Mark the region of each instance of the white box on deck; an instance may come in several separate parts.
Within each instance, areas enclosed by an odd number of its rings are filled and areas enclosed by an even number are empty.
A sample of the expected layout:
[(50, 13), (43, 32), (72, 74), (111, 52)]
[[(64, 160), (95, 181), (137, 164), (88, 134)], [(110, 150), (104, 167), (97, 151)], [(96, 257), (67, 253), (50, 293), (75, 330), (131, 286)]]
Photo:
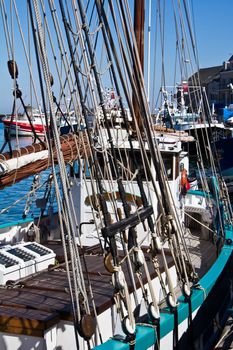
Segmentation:
[(55, 262), (55, 253), (50, 249), (36, 242), (28, 242), (23, 245), (23, 249), (27, 251), (35, 257), (34, 259), (36, 264), (36, 272), (41, 271), (48, 268), (49, 265), (53, 265)]
[(50, 249), (39, 244), (35, 242), (26, 242), (11, 246), (9, 245), (0, 247), (0, 285), (5, 285), (7, 281), (11, 280), (15, 281), (28, 276), (32, 275), (37, 272), (39, 272), (48, 268), (48, 266), (55, 263), (55, 253)]
[(13, 259), (5, 254), (4, 253), (3, 251), (0, 251), (0, 283), (1, 285), (5, 285), (7, 281), (12, 280), (18, 280), (20, 277), (20, 266), (17, 260)]

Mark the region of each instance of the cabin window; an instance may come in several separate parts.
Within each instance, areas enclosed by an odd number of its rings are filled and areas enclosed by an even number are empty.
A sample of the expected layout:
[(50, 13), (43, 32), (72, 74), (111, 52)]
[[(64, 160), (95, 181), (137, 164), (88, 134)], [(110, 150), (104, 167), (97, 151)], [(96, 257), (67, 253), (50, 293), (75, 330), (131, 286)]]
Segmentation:
[(178, 179), (176, 178), (179, 177), (180, 169), (180, 161), (179, 156), (178, 154), (175, 158), (174, 156), (175, 160), (175, 167), (174, 171), (175, 169), (174, 179)]
[(168, 179), (168, 180), (172, 180), (173, 178), (173, 156), (171, 155), (163, 155), (162, 153), (162, 157), (164, 164), (165, 169)]

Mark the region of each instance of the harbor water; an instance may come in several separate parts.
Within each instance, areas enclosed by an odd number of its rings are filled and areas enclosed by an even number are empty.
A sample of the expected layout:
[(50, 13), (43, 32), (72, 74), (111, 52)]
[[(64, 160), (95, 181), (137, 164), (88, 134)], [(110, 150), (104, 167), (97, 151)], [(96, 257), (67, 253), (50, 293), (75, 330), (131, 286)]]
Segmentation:
[[(39, 216), (41, 210), (35, 205), (35, 200), (43, 199), (46, 188), (47, 180), (51, 171), (48, 170), (41, 173), (39, 177), (38, 184), (39, 189), (36, 193), (29, 196), (29, 194), (33, 184), (34, 176), (32, 176), (22, 181), (11, 186), (6, 187), (0, 191), (0, 225), (7, 224), (13, 222), (19, 221), (25, 218), (28, 219)], [(22, 137), (17, 141), (20, 147), (26, 146), (32, 143), (32, 137)], [(4, 145), (4, 125), (0, 122), (0, 146)], [(51, 200), (48, 204), (46, 210), (52, 210), (54, 206), (55, 196), (52, 192)], [(16, 139), (12, 138), (11, 142), (13, 150), (17, 143)], [(8, 152), (9, 148), (7, 144), (2, 153)]]

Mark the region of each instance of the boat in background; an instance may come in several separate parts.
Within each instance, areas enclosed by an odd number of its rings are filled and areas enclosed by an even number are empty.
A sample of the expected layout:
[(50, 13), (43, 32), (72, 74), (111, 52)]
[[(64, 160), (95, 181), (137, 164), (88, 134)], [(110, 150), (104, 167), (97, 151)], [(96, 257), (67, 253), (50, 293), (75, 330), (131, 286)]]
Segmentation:
[(223, 107), (225, 108), (219, 108), (218, 113), (223, 122), (227, 124), (228, 126), (232, 126), (230, 125), (233, 124), (233, 104), (228, 104), (230, 105)]
[[(163, 99), (163, 107), (158, 110), (156, 110), (154, 115), (155, 123), (162, 126), (166, 126), (168, 128), (180, 131), (189, 131), (194, 136), (196, 136), (194, 132), (195, 130), (204, 129), (211, 127), (213, 129), (219, 128), (220, 130), (224, 129), (224, 125), (218, 118), (216, 114), (212, 113), (209, 120), (205, 120), (205, 114), (203, 110), (203, 105), (204, 93), (202, 97), (202, 90), (200, 86), (189, 86), (188, 82), (184, 81), (182, 83), (172, 87), (162, 87), (161, 92)], [(197, 93), (200, 97), (199, 105), (197, 111), (194, 111), (192, 104), (193, 94)]]
[(229, 133), (228, 137), (222, 138), (218, 139), (220, 140), (215, 141), (215, 145), (218, 156), (218, 159), (221, 171), (221, 175), (222, 175), (225, 181), (228, 188), (229, 193), (233, 193), (233, 160), (231, 156), (229, 156), (230, 153), (233, 146), (233, 129), (228, 127)]
[[(38, 109), (32, 107), (29, 105), (25, 106), (26, 110), (23, 114), (11, 115), (7, 115), (2, 118), (2, 123), (4, 124), (5, 134), (12, 136), (18, 136), (23, 137), (32, 136), (35, 134), (40, 137), (45, 135), (48, 131), (48, 129), (46, 125), (46, 121), (45, 114)], [(77, 119), (75, 116), (74, 111), (67, 113), (62, 113), (58, 111), (56, 114), (57, 124), (60, 128), (61, 133), (65, 133), (71, 129), (71, 125), (77, 128)]]
[(26, 111), (22, 114), (13, 115), (9, 115), (9, 114), (2, 118), (2, 122), (4, 125), (5, 132), (6, 134), (10, 133), (11, 136), (33, 136), (33, 132), (32, 127), (38, 136), (44, 136), (47, 131), (46, 123), (45, 119), (45, 115), (39, 110), (30, 106), (26, 106)]

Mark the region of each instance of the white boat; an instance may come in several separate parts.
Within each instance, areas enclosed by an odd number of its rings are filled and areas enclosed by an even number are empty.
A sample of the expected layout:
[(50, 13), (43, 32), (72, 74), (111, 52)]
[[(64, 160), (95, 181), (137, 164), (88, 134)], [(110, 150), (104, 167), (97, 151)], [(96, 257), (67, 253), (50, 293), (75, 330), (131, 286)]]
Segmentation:
[[(46, 125), (46, 120), (45, 113), (41, 112), (39, 109), (33, 108), (30, 106), (26, 106), (26, 111), (22, 114), (15, 115), (11, 116), (12, 115), (7, 115), (2, 118), (2, 122), (4, 125), (5, 133), (8, 134), (8, 131), (11, 136), (24, 136), (22, 137), (30, 136), (34, 136), (35, 134), (39, 137), (40, 136), (44, 136), (48, 132), (48, 128)], [(77, 125), (77, 120), (75, 116), (73, 111), (66, 114), (57, 113), (57, 123), (60, 127), (62, 134), (64, 129), (70, 129), (70, 125), (74, 126)]]
[(38, 136), (44, 136), (47, 130), (46, 124), (45, 117), (44, 113), (43, 113), (37, 109), (30, 107), (32, 106), (27, 106), (27, 111), (22, 114), (16, 115), (10, 116), (12, 115), (7, 115), (2, 118), (6, 134), (9, 130), (11, 136), (33, 136), (33, 132), (32, 127)]

